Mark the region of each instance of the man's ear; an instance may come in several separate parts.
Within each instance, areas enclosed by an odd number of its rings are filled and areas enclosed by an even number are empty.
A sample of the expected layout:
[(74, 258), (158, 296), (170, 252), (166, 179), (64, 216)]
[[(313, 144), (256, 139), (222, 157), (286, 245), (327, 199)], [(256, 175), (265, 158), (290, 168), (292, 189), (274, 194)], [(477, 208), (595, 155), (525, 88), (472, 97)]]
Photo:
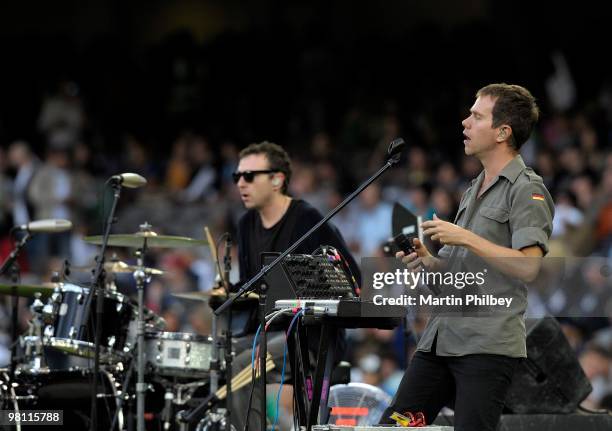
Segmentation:
[(276, 187), (281, 186), (282, 186), (283, 183), (285, 179), (285, 175), (284, 174), (279, 172), (280, 173), (275, 173), (273, 178), (272, 179), (272, 185)]
[(512, 130), (510, 126), (506, 125), (503, 125), (499, 127), (498, 133), (496, 139), (497, 142), (500, 143), (505, 141), (509, 141), (512, 133)]

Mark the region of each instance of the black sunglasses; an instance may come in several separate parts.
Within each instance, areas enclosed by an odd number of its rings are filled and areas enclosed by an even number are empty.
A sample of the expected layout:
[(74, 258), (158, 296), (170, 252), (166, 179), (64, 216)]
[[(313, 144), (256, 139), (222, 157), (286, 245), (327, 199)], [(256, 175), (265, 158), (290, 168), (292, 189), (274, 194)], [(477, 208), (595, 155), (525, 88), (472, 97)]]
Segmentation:
[(269, 170), (255, 170), (239, 171), (232, 173), (233, 182), (238, 183), (241, 177), (244, 177), (244, 180), (248, 183), (252, 183), (256, 175), (261, 174), (267, 174), (279, 172), (278, 170), (273, 170), (267, 169)]

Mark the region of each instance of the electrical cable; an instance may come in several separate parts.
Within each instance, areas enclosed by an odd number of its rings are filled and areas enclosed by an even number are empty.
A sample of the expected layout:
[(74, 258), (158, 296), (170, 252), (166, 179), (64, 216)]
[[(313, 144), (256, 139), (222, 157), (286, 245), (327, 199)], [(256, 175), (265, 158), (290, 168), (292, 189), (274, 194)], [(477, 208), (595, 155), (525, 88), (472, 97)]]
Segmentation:
[(300, 309), (295, 315), (292, 320), (286, 333), (285, 341), (285, 345), (283, 357), (283, 365), (281, 373), (281, 380), (279, 389), (277, 394), (276, 405), (275, 418), (274, 422), (272, 426), (272, 431), (274, 430), (278, 421), (279, 414), (279, 410), (280, 398), (282, 392), (283, 386), (285, 379), (286, 363), (288, 346), (288, 338), (291, 331), (295, 322), (303, 315), (306, 309)]

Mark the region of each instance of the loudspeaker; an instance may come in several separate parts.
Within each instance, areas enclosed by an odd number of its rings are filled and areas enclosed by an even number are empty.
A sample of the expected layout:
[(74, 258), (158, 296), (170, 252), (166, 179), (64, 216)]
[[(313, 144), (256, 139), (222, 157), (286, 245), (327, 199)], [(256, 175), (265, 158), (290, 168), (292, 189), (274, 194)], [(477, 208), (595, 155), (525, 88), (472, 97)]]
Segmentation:
[(512, 412), (521, 414), (532, 413), (569, 413), (574, 412), (580, 403), (588, 396), (592, 388), (581, 367), (574, 352), (567, 341), (557, 320), (551, 316), (539, 319), (526, 319), (527, 339), (527, 357), (516, 370), (513, 379), (506, 401), (506, 408)]

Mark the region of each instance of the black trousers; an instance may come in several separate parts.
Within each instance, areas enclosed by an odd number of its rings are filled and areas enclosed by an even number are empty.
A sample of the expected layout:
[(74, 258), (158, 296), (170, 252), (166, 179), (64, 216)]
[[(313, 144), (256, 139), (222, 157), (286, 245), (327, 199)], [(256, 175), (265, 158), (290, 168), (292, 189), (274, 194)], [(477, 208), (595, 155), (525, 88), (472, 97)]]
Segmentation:
[(395, 411), (401, 413), (408, 411), (414, 413), (423, 412), (428, 425), (434, 421), (442, 407), (449, 406), (455, 410), (454, 425), (456, 431), (494, 431), (499, 421), (514, 371), (521, 359), (489, 354), (476, 354), (457, 357), (437, 356), (435, 350), (431, 352), (416, 351), (403, 377), (398, 390), (391, 404), (380, 419), (381, 424), (396, 423), (388, 417)]

